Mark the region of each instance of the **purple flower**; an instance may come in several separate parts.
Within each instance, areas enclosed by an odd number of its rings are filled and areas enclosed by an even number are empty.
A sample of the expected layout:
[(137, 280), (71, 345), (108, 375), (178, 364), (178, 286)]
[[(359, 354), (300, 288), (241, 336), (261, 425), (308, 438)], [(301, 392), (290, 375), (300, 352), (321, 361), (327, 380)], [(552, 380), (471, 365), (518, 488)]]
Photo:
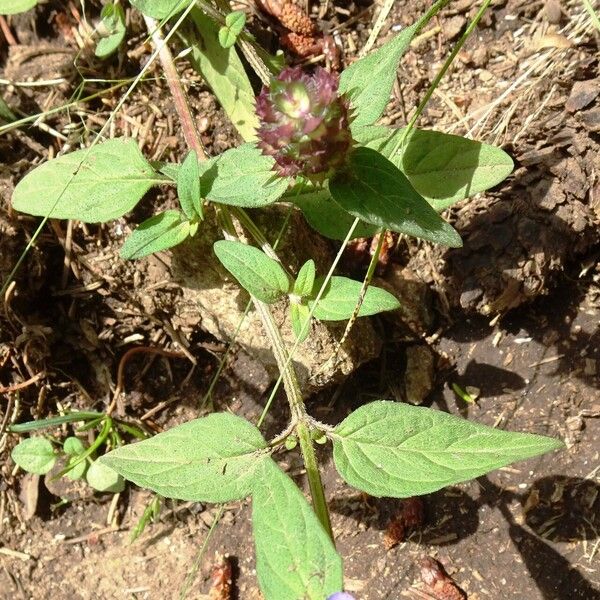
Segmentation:
[(298, 67), (282, 69), (278, 77), (272, 81), (270, 87), (264, 87), (256, 102), (256, 109), (260, 122), (257, 134), (259, 139), (258, 145), (265, 154), (275, 158), (278, 172), (283, 176), (303, 175), (314, 182), (321, 182), (335, 173), (345, 162), (353, 143), (349, 127), (349, 110), (347, 101), (338, 94), (338, 76), (318, 67), (312, 75)]
[(327, 598), (327, 600), (355, 600), (355, 598), (351, 595), (345, 592), (337, 592)]

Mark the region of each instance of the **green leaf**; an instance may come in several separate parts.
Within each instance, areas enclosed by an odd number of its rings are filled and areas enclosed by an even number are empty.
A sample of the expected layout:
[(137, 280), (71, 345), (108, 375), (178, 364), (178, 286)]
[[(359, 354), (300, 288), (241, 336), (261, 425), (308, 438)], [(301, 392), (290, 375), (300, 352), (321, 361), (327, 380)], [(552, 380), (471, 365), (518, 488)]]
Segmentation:
[(176, 175), (178, 199), (185, 214), (189, 219), (203, 218), (200, 177), (200, 171), (196, 152), (192, 149), (178, 170)]
[(215, 413), (203, 418), (188, 422), (140, 442), (121, 447), (103, 456), (99, 461), (115, 470), (129, 480), (142, 487), (150, 489), (163, 496), (191, 501), (224, 502), (241, 499), (251, 494), (256, 472), (264, 460), (271, 460), (263, 451), (267, 446), (258, 429), (242, 418), (226, 413)]
[(278, 175), (273, 171), (274, 161), (271, 157), (264, 156), (254, 144), (245, 144), (236, 148), (228, 150), (216, 158), (201, 176), (201, 183), (204, 196), (214, 202), (230, 205), (255, 208), (271, 204), (280, 198), (290, 183), (289, 179)]
[(377, 401), (359, 408), (336, 427), (334, 441), (334, 459), (337, 470), (349, 484), (374, 496), (406, 497), (434, 492), (446, 486), (466, 481), (513, 462), (536, 456), (564, 446), (559, 440), (532, 434), (507, 432), (482, 425), (436, 410), (393, 402)]
[(61, 424), (82, 421), (92, 421), (104, 416), (104, 413), (85, 411), (76, 411), (61, 415), (44, 419), (26, 422), (9, 426), (8, 431), (15, 433), (23, 433), (51, 427), (55, 427)]
[(393, 152), (402, 137), (405, 128), (396, 129), (378, 125), (366, 125), (354, 128), (352, 132), (354, 140), (360, 145), (376, 150), (399, 168), (401, 169), (398, 158), (398, 153), (394, 158)]
[(188, 236), (190, 232), (190, 222), (184, 219), (183, 215), (178, 210), (168, 210), (152, 217), (140, 224), (126, 240), (121, 249), (120, 256), (127, 260), (137, 259), (159, 251), (173, 247), (183, 242)]
[(373, 149), (362, 147), (356, 149), (351, 155), (348, 169), (331, 180), (329, 186), (333, 198), (342, 208), (368, 222), (398, 232), (453, 247), (460, 247), (462, 243), (459, 235), (450, 224), (446, 223), (412, 186), (404, 174), (387, 159)]
[(289, 292), (290, 282), (288, 276), (280, 264), (257, 248), (235, 241), (221, 240), (214, 243), (214, 251), (220, 261), (225, 267), (237, 280), (244, 289), (263, 302), (273, 303)]
[(59, 219), (77, 219), (88, 223), (105, 222), (117, 218), (132, 210), (150, 188), (162, 181), (143, 156), (134, 139), (113, 139), (86, 149), (77, 151), (44, 163), (25, 176), (16, 187), (12, 200), (13, 209), (37, 216), (48, 216)]
[(162, 19), (171, 16), (180, 12), (189, 4), (190, 0), (130, 0), (130, 3), (141, 12), (145, 15), (158, 19)]
[(19, 13), (24, 12), (32, 8), (37, 4), (37, 0), (0, 0), (0, 15), (10, 15)]
[(302, 298), (309, 296), (312, 292), (316, 274), (316, 269), (314, 261), (311, 259), (306, 261), (299, 271), (295, 282), (293, 286), (293, 291), (292, 293)]
[(383, 154), (405, 174), (414, 188), (438, 211), (444, 210), (456, 202), (486, 190), (498, 184), (511, 173), (514, 165), (510, 156), (500, 148), (458, 136), (430, 130), (413, 129), (398, 153), (394, 157), (392, 154), (403, 134), (405, 129), (393, 129), (382, 126), (365, 126), (354, 129), (353, 134), (356, 141)]
[(73, 436), (66, 439), (63, 445), (63, 450), (70, 458), (67, 463), (67, 468), (71, 467), (71, 465), (75, 465), (71, 469), (66, 472), (66, 476), (73, 480), (80, 479), (84, 474), (86, 470), (87, 464), (86, 460), (78, 461), (78, 457), (86, 451), (86, 448), (79, 438)]
[(218, 100), (243, 139), (248, 142), (256, 139), (255, 133), (258, 123), (254, 108), (254, 93), (252, 87), (235, 48), (222, 48), (218, 38), (218, 25), (201, 11), (195, 8), (191, 12), (195, 28), (194, 32), (184, 32), (183, 36), (186, 46), (191, 47), (192, 51), (188, 57), (195, 69), (199, 71), (213, 91)]
[(104, 492), (118, 493), (124, 490), (125, 486), (125, 482), (122, 476), (116, 471), (99, 460), (95, 460), (90, 466), (87, 472), (86, 479), (89, 485), (97, 491)]
[(319, 522), (314, 512), (296, 485), (270, 458), (264, 462), (256, 482), (252, 502), (252, 514), (256, 551), (256, 568), (261, 590), (266, 600), (323, 600), (331, 594), (341, 590), (343, 585), (342, 561), (328, 535)]
[(106, 57), (116, 51), (125, 37), (126, 32), (125, 15), (123, 8), (118, 4), (107, 4), (101, 11), (102, 24), (105, 31), (102, 31), (102, 36), (96, 45), (95, 55), (100, 58)]
[(417, 191), (425, 197), (436, 210), (441, 211), (458, 201), (495, 186), (506, 178), (513, 170), (514, 164), (510, 156), (500, 148), (461, 137), (434, 131), (415, 129), (410, 133), (396, 164), (401, 168)]
[(235, 44), (239, 35), (244, 27), (246, 19), (245, 13), (241, 11), (234, 11), (226, 15), (226, 25), (220, 28), (218, 34), (218, 38), (220, 43), (223, 48), (230, 48)]
[(374, 123), (382, 114), (389, 101), (401, 57), (407, 49), (417, 29), (416, 23), (401, 32), (380, 48), (354, 63), (341, 73), (339, 89), (341, 93), (348, 93), (355, 116), (352, 122), (352, 127)]
[(28, 472), (41, 475), (49, 472), (54, 465), (56, 459), (51, 442), (44, 438), (40, 437), (33, 437), (21, 441), (11, 452), (11, 457), (16, 464), (23, 469)]
[(306, 340), (310, 331), (310, 327), (305, 325), (310, 318), (310, 310), (307, 305), (292, 302), (290, 305), (290, 314), (292, 329), (297, 340), (301, 343)]
[(85, 451), (85, 447), (79, 438), (73, 436), (66, 438), (63, 444), (63, 450), (67, 455), (74, 456), (81, 454)]
[[(284, 198), (299, 207), (309, 225), (321, 234), (331, 239), (343, 241), (354, 221), (353, 217), (332, 200), (330, 192), (326, 189), (315, 190), (315, 191), (298, 195), (294, 195)], [(360, 221), (352, 235), (351, 239), (363, 237), (372, 237), (380, 228)]]
[[(346, 320), (351, 317), (356, 307), (362, 286), (361, 282), (338, 276), (332, 276), (312, 315), (319, 320), (332, 321)], [(367, 316), (390, 310), (394, 310), (400, 307), (398, 300), (390, 293), (383, 289), (373, 286), (369, 286), (358, 315), (360, 317)], [(317, 284), (314, 289), (316, 294), (323, 282), (317, 279)], [(310, 300), (307, 305), (312, 309), (315, 300)]]

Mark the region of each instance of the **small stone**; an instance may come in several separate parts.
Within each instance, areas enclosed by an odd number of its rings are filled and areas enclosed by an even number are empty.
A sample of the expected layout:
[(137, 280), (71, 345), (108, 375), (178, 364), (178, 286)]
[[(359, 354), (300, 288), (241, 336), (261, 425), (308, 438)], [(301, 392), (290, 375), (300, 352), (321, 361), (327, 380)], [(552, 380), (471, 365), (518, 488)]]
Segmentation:
[(447, 20), (444, 20), (442, 27), (442, 31), (446, 39), (450, 41), (458, 37), (463, 29), (466, 23), (466, 17), (463, 15), (456, 15)]
[(423, 403), (433, 388), (434, 380), (434, 356), (432, 351), (427, 345), (420, 345), (418, 346), (409, 346), (406, 350), (405, 392), (407, 402), (415, 405), (419, 405)]

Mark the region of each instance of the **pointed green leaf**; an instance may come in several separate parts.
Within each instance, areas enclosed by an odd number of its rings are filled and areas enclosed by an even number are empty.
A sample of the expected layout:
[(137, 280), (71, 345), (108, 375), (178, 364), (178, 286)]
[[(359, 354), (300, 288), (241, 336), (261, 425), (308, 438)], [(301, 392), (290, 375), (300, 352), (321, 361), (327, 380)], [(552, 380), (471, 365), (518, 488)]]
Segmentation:
[(235, 47), (223, 48), (220, 43), (218, 37), (219, 26), (199, 9), (192, 9), (191, 14), (195, 27), (194, 31), (182, 33), (186, 46), (191, 48), (192, 52), (188, 56), (194, 68), (200, 72), (212, 90), (235, 127), (246, 142), (256, 139), (255, 133), (258, 123), (254, 108), (254, 92)]
[(273, 171), (274, 161), (271, 157), (264, 156), (254, 144), (246, 144), (227, 151), (220, 155), (201, 176), (202, 194), (211, 201), (223, 204), (254, 208), (269, 205), (279, 199), (286, 190), (290, 182), (288, 178), (279, 176)]
[(106, 4), (102, 10), (101, 14), (103, 29), (101, 33), (102, 37), (98, 42), (95, 51), (95, 55), (100, 58), (106, 57), (116, 51), (125, 37), (126, 32), (125, 15), (123, 8), (118, 4)]
[(373, 149), (362, 147), (356, 149), (351, 155), (348, 169), (331, 180), (329, 186), (333, 198), (343, 209), (365, 221), (391, 230), (453, 247), (460, 247), (462, 243), (459, 235), (450, 224), (446, 223), (412, 186), (404, 174), (387, 159)]
[(500, 148), (458, 136), (430, 130), (413, 129), (395, 157), (392, 154), (403, 134), (405, 129), (394, 129), (382, 126), (364, 126), (352, 131), (356, 141), (383, 154), (405, 174), (414, 188), (438, 211), (444, 210), (456, 202), (491, 188), (505, 179), (512, 171), (514, 165), (510, 156)]
[(237, 280), (244, 289), (263, 302), (273, 303), (289, 292), (290, 282), (287, 274), (279, 263), (257, 248), (236, 241), (221, 240), (214, 243), (214, 251), (220, 261), (225, 267)]
[(10, 15), (19, 13), (24, 12), (32, 8), (37, 4), (37, 0), (0, 0), (0, 15)]
[(266, 600), (323, 600), (333, 593), (342, 589), (343, 582), (342, 561), (328, 535), (319, 522), (314, 512), (296, 485), (270, 458), (264, 462), (257, 478), (252, 501), (252, 514), (256, 551), (256, 568), (261, 590)]
[(180, 204), (186, 216), (190, 219), (203, 218), (200, 177), (200, 171), (196, 152), (193, 150), (188, 153), (186, 158), (177, 172), (177, 191)]
[[(299, 207), (309, 225), (321, 234), (331, 239), (343, 241), (355, 219), (332, 199), (330, 191), (326, 188), (298, 195), (293, 194), (285, 198)], [(379, 227), (362, 222), (359, 222), (352, 235), (351, 239), (363, 237), (371, 237), (378, 231)]]
[(124, 478), (116, 471), (99, 460), (95, 460), (90, 466), (86, 475), (86, 479), (89, 485), (96, 490), (102, 492), (118, 493), (124, 490), (125, 486)]
[(77, 219), (89, 223), (104, 222), (118, 218), (133, 209), (150, 187), (162, 181), (141, 153), (133, 139), (112, 139), (87, 149), (77, 151), (46, 162), (29, 173), (19, 182), (13, 194), (12, 203), (16, 210), (37, 216), (49, 216), (59, 219)]
[(40, 437), (33, 437), (21, 441), (11, 452), (11, 457), (16, 464), (23, 469), (28, 472), (41, 475), (49, 472), (52, 468), (55, 462), (56, 458), (51, 442), (44, 438)]
[[(320, 320), (331, 321), (347, 320), (351, 317), (357, 304), (362, 286), (361, 282), (338, 276), (333, 276), (318, 303), (313, 313), (314, 317)], [(372, 315), (382, 312), (399, 308), (400, 304), (395, 296), (383, 289), (373, 286), (369, 286), (358, 315), (359, 317)], [(321, 286), (319, 279), (314, 289), (314, 295), (316, 295)], [(307, 304), (311, 310), (314, 303), (314, 299)]]
[(352, 122), (352, 127), (374, 123), (382, 114), (389, 101), (401, 57), (407, 49), (417, 29), (416, 23), (401, 32), (380, 48), (354, 63), (341, 73), (339, 91), (349, 95), (355, 116)]
[(190, 2), (190, 0), (129, 0), (132, 5), (145, 15), (158, 19), (163, 19), (172, 16), (185, 8)]
[(316, 272), (315, 262), (311, 259), (304, 263), (300, 269), (293, 287), (293, 291), (292, 293), (302, 298), (310, 295), (313, 289)]
[(235, 44), (239, 35), (244, 27), (246, 19), (245, 13), (241, 11), (234, 11), (226, 15), (226, 24), (219, 29), (218, 38), (220, 43), (223, 48), (230, 48)]
[(190, 232), (190, 224), (178, 210), (169, 210), (152, 217), (140, 224), (126, 240), (121, 249), (120, 256), (127, 260), (137, 259), (159, 251), (173, 247), (183, 242), (188, 236)]
[(140, 442), (121, 447), (103, 456), (97, 461), (113, 469), (132, 482), (142, 487), (150, 489), (165, 497), (194, 501), (223, 502), (242, 499), (250, 495), (257, 470), (264, 460), (272, 460), (264, 451), (267, 445), (258, 429), (244, 419), (228, 413), (215, 413), (206, 417), (188, 422)]
[(8, 431), (15, 433), (23, 433), (51, 427), (55, 427), (62, 424), (80, 421), (92, 421), (102, 417), (104, 413), (93, 412), (89, 411), (75, 411), (58, 416), (12, 425), (8, 427)]
[(290, 306), (290, 314), (292, 329), (297, 340), (301, 343), (306, 340), (310, 331), (310, 327), (306, 325), (310, 318), (310, 309), (305, 304), (291, 303)]
[(436, 210), (441, 211), (458, 201), (490, 188), (501, 182), (512, 172), (514, 164), (510, 156), (500, 148), (458, 136), (432, 131), (415, 129), (409, 135), (396, 164), (401, 168), (417, 191), (425, 197)]
[(532, 434), (507, 432), (482, 425), (436, 410), (393, 402), (377, 401), (360, 407), (336, 427), (334, 442), (334, 461), (339, 472), (348, 484), (375, 496), (406, 497), (434, 492), (446, 486), (469, 480), (510, 463), (536, 456), (564, 446), (559, 440)]

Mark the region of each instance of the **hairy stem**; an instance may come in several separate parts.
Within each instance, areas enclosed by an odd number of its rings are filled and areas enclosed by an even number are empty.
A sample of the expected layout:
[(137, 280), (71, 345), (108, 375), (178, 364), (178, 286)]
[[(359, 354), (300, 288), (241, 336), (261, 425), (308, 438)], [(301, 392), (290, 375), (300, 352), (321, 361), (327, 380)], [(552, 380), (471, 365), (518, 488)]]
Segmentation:
[[(330, 519), (323, 486), (312, 440), (310, 434), (310, 418), (307, 414), (295, 369), (289, 357), (284, 341), (269, 306), (256, 298), (252, 297), (256, 310), (260, 317), (281, 374), (292, 416), (292, 423), (296, 426), (301, 451), (305, 465), (315, 513), (333, 541), (333, 537)], [(205, 159), (206, 157), (184, 89), (174, 64), (171, 52), (164, 45), (159, 56), (174, 102), (175, 108), (181, 121), (186, 141), (190, 147), (195, 150), (199, 158)], [(225, 237), (237, 239), (229, 209), (221, 206)], [(155, 44), (159, 45), (162, 37), (157, 29), (157, 22), (145, 16), (147, 26)], [(251, 223), (250, 227), (255, 235), (258, 230), (244, 211), (233, 210), (247, 226)], [(264, 239), (263, 245), (267, 245), (269, 254), (276, 257), (275, 252)]]

